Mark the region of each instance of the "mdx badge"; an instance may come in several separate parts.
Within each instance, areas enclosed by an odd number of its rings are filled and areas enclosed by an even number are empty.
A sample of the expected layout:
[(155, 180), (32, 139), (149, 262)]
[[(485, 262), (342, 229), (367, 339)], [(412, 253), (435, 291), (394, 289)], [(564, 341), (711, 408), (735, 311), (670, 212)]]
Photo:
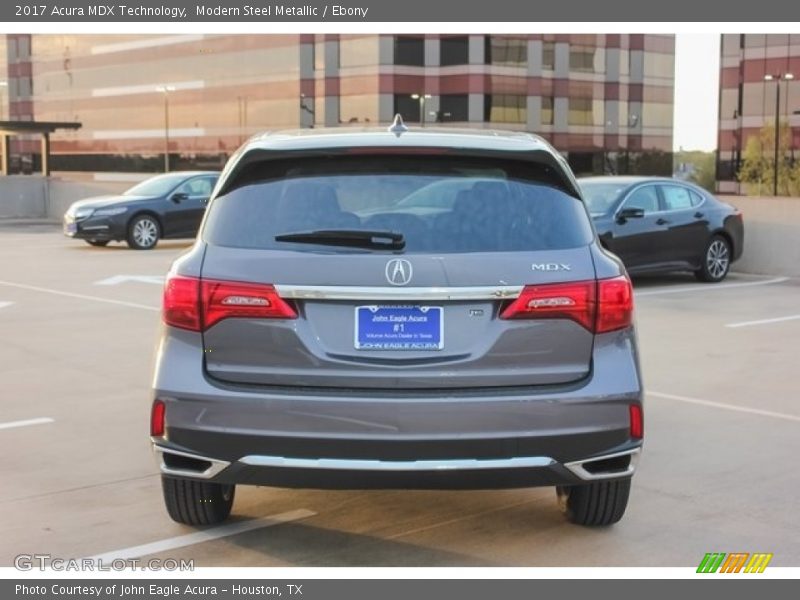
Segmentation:
[(568, 264), (560, 263), (532, 263), (532, 271), (570, 271), (572, 267)]
[(385, 273), (387, 280), (391, 285), (400, 286), (408, 284), (411, 280), (413, 272), (412, 265), (408, 260), (402, 259), (392, 259), (386, 264)]

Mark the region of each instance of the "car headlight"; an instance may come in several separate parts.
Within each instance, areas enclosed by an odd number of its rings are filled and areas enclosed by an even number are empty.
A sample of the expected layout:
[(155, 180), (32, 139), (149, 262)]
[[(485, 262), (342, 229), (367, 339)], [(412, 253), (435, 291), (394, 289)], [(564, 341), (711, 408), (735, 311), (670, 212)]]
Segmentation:
[(106, 208), (98, 209), (93, 212), (94, 216), (115, 216), (124, 213), (129, 209), (126, 207), (114, 207), (112, 208)]
[(78, 208), (74, 210), (74, 216), (76, 220), (87, 218), (93, 214), (94, 209), (90, 208), (85, 208), (81, 207), (83, 208)]

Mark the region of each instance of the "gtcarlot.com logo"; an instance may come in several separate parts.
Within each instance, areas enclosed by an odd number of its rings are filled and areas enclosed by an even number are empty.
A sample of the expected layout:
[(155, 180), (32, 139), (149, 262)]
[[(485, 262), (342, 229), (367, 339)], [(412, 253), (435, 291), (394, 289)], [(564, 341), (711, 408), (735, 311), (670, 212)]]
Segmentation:
[(144, 571), (194, 571), (194, 559), (155, 558), (144, 560), (136, 558), (116, 558), (109, 560), (101, 558), (68, 558), (54, 557), (49, 554), (22, 554), (15, 556), (14, 565), (17, 570), (25, 571), (50, 569), (56, 571), (123, 571), (128, 569)]
[(699, 565), (696, 572), (701, 573), (763, 573), (773, 557), (773, 553), (706, 553)]

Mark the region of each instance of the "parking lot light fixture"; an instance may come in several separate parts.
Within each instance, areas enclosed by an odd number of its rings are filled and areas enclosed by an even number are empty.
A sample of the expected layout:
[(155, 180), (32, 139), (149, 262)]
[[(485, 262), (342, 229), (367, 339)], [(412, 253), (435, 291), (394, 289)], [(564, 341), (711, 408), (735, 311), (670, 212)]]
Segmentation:
[(170, 172), (169, 147), (169, 93), (175, 91), (176, 87), (169, 85), (163, 85), (156, 88), (157, 91), (163, 94), (164, 98), (164, 140), (165, 144), (164, 149), (164, 168), (165, 172)]
[(765, 82), (775, 81), (776, 85), (775, 120), (774, 147), (773, 184), (773, 195), (778, 196), (778, 186), (779, 168), (778, 164), (779, 156), (780, 134), (780, 85), (781, 81), (787, 81), (787, 103), (788, 101), (788, 82), (794, 79), (793, 73), (785, 73), (773, 74), (767, 73), (763, 78)]
[(420, 126), (424, 128), (425, 122), (425, 106), (426, 100), (433, 98), (430, 94), (415, 94), (417, 93), (411, 95), (411, 98), (419, 101), (420, 105)]

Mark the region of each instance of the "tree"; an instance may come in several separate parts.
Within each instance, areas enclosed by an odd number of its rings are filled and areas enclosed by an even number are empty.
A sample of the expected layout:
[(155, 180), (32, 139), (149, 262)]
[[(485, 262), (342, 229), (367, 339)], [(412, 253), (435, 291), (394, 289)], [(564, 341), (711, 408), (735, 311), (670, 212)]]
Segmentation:
[(676, 177), (685, 178), (711, 192), (715, 192), (716, 176), (716, 155), (714, 152), (694, 151), (685, 151), (682, 149), (674, 153), (674, 163), (673, 172)]
[[(772, 194), (773, 186), (775, 159), (775, 125), (767, 125), (761, 129), (759, 135), (750, 137), (747, 141), (744, 151), (738, 178), (744, 185), (746, 193), (753, 195)], [(778, 195), (793, 196), (800, 195), (800, 161), (795, 161), (790, 151), (791, 137), (791, 130), (787, 122), (780, 125), (779, 139), (778, 162)]]

